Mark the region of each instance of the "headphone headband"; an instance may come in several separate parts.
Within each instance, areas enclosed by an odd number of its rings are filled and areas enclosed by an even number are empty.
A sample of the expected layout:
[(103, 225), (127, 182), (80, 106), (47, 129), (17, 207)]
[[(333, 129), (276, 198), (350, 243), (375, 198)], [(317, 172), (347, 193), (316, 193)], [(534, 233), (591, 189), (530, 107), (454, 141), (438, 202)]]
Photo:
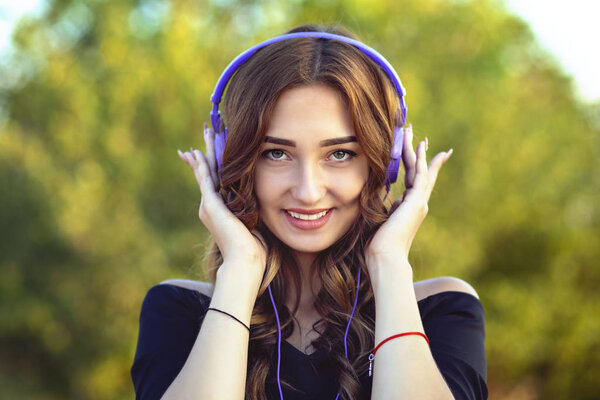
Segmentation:
[(220, 77), (211, 96), (211, 101), (213, 104), (213, 108), (211, 112), (211, 123), (215, 132), (220, 132), (220, 120), (219, 105), (228, 82), (237, 70), (243, 64), (258, 50), (271, 44), (290, 39), (309, 37), (321, 38), (335, 40), (347, 43), (359, 49), (378, 65), (388, 77), (399, 97), (402, 117), (402, 121), (406, 121), (407, 109), (404, 99), (406, 92), (396, 72), (389, 62), (378, 52), (372, 48), (356, 40), (345, 36), (324, 32), (299, 32), (280, 35), (262, 42), (251, 47), (233, 59), (223, 72)]
[(393, 135), (394, 136), (390, 162), (386, 175), (385, 182), (388, 194), (391, 186), (397, 178), (401, 158), (404, 133), (402, 127), (406, 121), (407, 109), (404, 99), (406, 92), (396, 72), (389, 62), (379, 53), (370, 47), (356, 40), (345, 36), (325, 32), (311, 31), (309, 32), (297, 32), (280, 35), (255, 45), (238, 55), (226, 68), (221, 75), (211, 96), (212, 108), (210, 115), (212, 127), (216, 135), (214, 145), (218, 171), (222, 166), (222, 158), (227, 138), (227, 130), (223, 125), (219, 110), (219, 105), (226, 87), (231, 78), (238, 69), (260, 49), (274, 43), (290, 39), (313, 37), (334, 40), (346, 43), (355, 47), (367, 56), (381, 68), (392, 84), (399, 98), (401, 118), (396, 118)]

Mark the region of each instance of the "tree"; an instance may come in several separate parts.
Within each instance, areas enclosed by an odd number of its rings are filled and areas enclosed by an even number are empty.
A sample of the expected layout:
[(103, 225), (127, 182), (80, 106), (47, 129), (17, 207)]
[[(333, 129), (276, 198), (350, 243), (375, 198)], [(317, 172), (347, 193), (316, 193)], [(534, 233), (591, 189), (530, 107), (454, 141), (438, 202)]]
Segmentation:
[(478, 290), (486, 311), (490, 393), (495, 398), (597, 399), (599, 392), (594, 381), (600, 372), (598, 308), (599, 210), (599, 105), (584, 107), (572, 95), (571, 82), (538, 48), (526, 24), (507, 14), (496, 1), (389, 0), (315, 1), (136, 1), (54, 0), (42, 17), (23, 19), (13, 37), (17, 53), (0, 69), (0, 115), (6, 115), (0, 134), (0, 182), (4, 192), (0, 196), (0, 350), (0, 384), (8, 397), (39, 399), (125, 399), (133, 396), (128, 372), (135, 348), (139, 307), (148, 287), (173, 276), (203, 279), (199, 267), (207, 234), (197, 219), (198, 191), (174, 151), (189, 145), (202, 147), (200, 131), (209, 111), (209, 96), (223, 67), (244, 48), (302, 23), (340, 21), (388, 58), (397, 69), (408, 91), (409, 116), (419, 137), (429, 136), (433, 153), (453, 147), (456, 153), (445, 167), (430, 203), (430, 214), (414, 243), (411, 261), (418, 278), (452, 274), (467, 280)]

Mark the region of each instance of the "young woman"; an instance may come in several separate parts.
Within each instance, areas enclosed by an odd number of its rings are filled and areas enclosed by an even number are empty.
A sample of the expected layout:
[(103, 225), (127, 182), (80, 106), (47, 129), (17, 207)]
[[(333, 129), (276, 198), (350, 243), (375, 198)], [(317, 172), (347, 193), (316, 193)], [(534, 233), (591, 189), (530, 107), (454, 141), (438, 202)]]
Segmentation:
[[(406, 116), (402, 88), (388, 64), (339, 29), (303, 25), (289, 33), (320, 32), (308, 37), (279, 38), (248, 52), (225, 72), (213, 97), (212, 129), (205, 128), (206, 155), (195, 149), (178, 155), (193, 170), (202, 194), (199, 216), (215, 242), (209, 258), (210, 283), (170, 279), (150, 289), (142, 306), (138, 347), (131, 371), (138, 399), (437, 399), (487, 399), (483, 309), (474, 289), (462, 280), (447, 277), (415, 282), (408, 259), (411, 243), (427, 212), (427, 204), (440, 169), (453, 151), (439, 153), (426, 164), (427, 138), (413, 149), (411, 125), (403, 127)], [(400, 152), (404, 166), (406, 191), (394, 204), (386, 198)], [(220, 94), (231, 77), (224, 102), (226, 132), (217, 113)]]

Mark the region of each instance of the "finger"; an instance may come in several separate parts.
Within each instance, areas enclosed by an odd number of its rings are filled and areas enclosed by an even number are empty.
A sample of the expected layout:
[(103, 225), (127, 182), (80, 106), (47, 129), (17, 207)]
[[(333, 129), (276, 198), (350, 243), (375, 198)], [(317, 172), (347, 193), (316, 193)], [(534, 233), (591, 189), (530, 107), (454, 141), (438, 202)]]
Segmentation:
[(427, 188), (428, 184), (428, 168), (426, 158), (426, 154), (427, 140), (419, 142), (417, 146), (417, 157), (415, 165), (415, 175), (413, 184), (413, 188), (420, 191), (424, 192)]
[(181, 150), (178, 149), (177, 151), (179, 156), (182, 160), (183, 161), (189, 166), (189, 162), (188, 160)]
[(219, 182), (218, 178), (216, 157), (214, 147), (215, 134), (210, 127), (209, 129), (205, 121), (204, 126), (204, 130), (203, 132), (206, 151), (206, 157), (211, 175), (212, 179), (217, 187)]
[(434, 187), (440, 170), (443, 165), (450, 157), (452, 155), (453, 149), (451, 149), (447, 152), (440, 152), (433, 158), (429, 164), (428, 169), (428, 187), (426, 193), (426, 198), (428, 202)]
[(201, 181), (198, 180), (199, 174), (202, 169), (201, 163), (203, 159), (198, 156), (192, 148), (190, 148), (190, 151), (182, 152), (178, 149), (178, 153), (182, 159), (190, 168), (194, 173), (196, 177), (197, 182), (200, 186)]
[(188, 165), (193, 171), (203, 197), (216, 196), (215, 187), (208, 168), (208, 163), (204, 155), (198, 150), (190, 149), (190, 151), (183, 153), (178, 150), (180, 156)]
[(405, 187), (408, 188), (413, 187), (415, 172), (416, 155), (412, 146), (413, 134), (412, 128), (412, 124), (408, 124), (405, 130), (402, 159), (405, 170)]
[(192, 170), (193, 172), (196, 167), (197, 162), (194, 156), (189, 152), (185, 152), (185, 153), (178, 150), (178, 153), (180, 157)]
[(236, 219), (230, 211), (225, 205), (221, 196), (216, 190), (215, 184), (210, 174), (206, 157), (199, 149), (192, 152), (196, 161), (196, 165), (194, 172), (197, 181), (201, 191), (202, 199), (199, 209), (199, 217), (215, 237), (221, 237), (226, 228), (221, 229), (214, 221), (219, 221), (223, 222), (232, 218), (235, 222)]
[(200, 150), (195, 149), (194, 148), (193, 153), (195, 155), (196, 159), (200, 160), (201, 157), (204, 161), (210, 177), (212, 181), (212, 187), (215, 188), (217, 187), (217, 183), (214, 178), (210, 169), (210, 164), (206, 154), (205, 156)]
[(200, 150), (190, 149), (192, 151), (186, 152), (177, 151), (180, 156), (190, 167), (193, 171), (200, 189), (202, 198), (200, 204), (198, 213), (199, 217), (211, 234), (220, 249), (224, 249), (223, 243), (231, 242), (231, 237), (239, 238), (242, 232), (247, 232), (247, 228), (243, 224), (227, 207), (219, 193), (215, 189), (214, 182), (210, 174), (207, 158)]
[(208, 162), (205, 155), (201, 151), (196, 149), (192, 149), (191, 155), (196, 159), (196, 165), (194, 171), (196, 178), (201, 190), (203, 195), (209, 192), (215, 192), (216, 187), (214, 182), (210, 173)]
[(413, 180), (412, 186), (406, 188), (402, 197), (401, 202), (409, 201), (412, 202), (420, 202), (419, 198), (422, 198), (426, 193), (428, 177), (427, 176), (426, 149), (427, 144), (426, 140), (418, 143), (416, 151), (416, 158), (414, 166), (415, 174)]

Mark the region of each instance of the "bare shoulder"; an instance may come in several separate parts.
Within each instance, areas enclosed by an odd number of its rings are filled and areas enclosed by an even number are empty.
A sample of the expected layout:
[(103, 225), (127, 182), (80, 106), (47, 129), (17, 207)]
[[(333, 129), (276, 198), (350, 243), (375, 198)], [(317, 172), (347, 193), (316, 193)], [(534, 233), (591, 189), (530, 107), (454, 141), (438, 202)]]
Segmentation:
[(211, 297), (213, 292), (213, 286), (211, 283), (184, 279), (170, 279), (160, 282), (160, 284), (168, 284), (192, 290), (195, 290), (204, 295)]
[(467, 293), (479, 299), (478, 295), (474, 288), (468, 283), (461, 279), (454, 277), (440, 277), (414, 282), (415, 293), (418, 301), (430, 296), (443, 292), (448, 292), (450, 291)]

